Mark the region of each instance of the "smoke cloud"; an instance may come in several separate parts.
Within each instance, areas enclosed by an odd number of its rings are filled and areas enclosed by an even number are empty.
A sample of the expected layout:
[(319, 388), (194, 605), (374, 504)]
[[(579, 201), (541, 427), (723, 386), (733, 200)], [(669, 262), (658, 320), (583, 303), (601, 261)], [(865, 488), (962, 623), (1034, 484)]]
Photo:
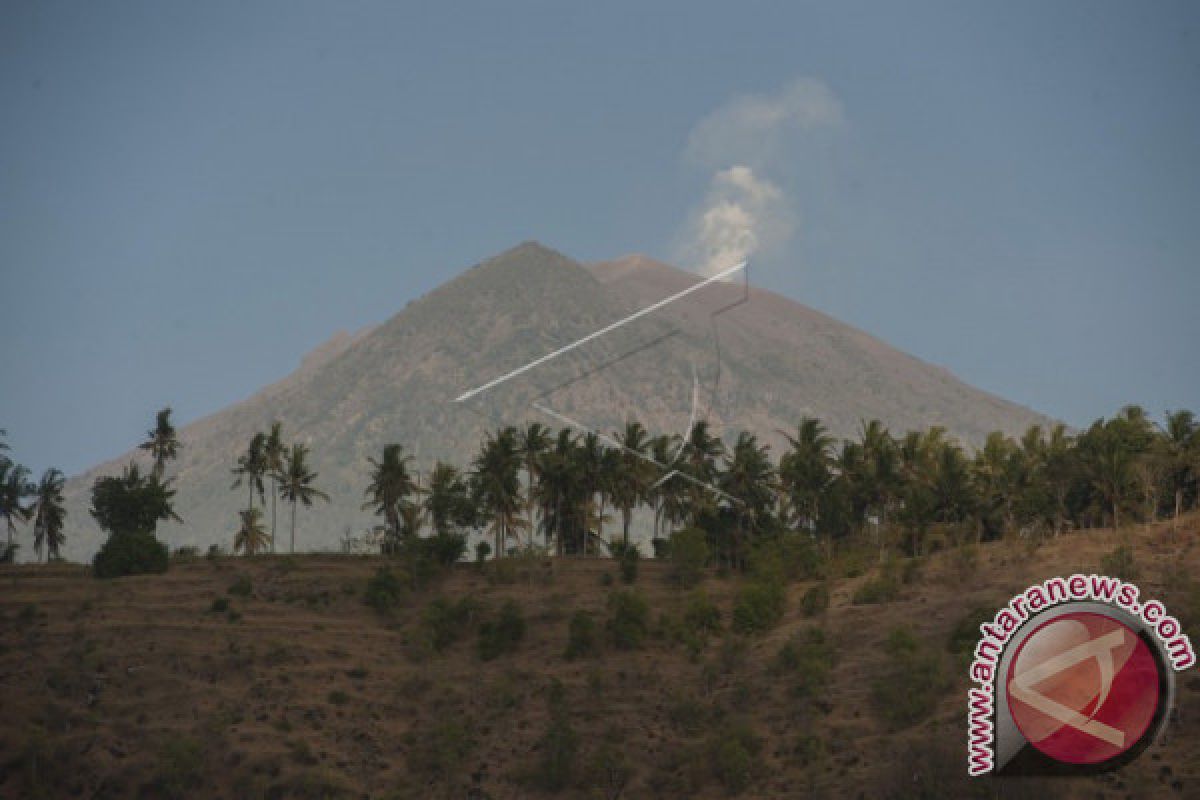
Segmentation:
[(687, 163), (713, 171), (703, 202), (691, 212), (682, 234), (678, 257), (702, 274), (711, 275), (757, 254), (766, 256), (781, 251), (796, 234), (800, 225), (796, 205), (777, 182), (766, 176), (779, 169), (787, 145), (797, 137), (816, 130), (839, 128), (843, 123), (842, 106), (825, 83), (808, 77), (794, 80), (776, 94), (735, 96), (701, 120), (690, 132), (684, 156)]

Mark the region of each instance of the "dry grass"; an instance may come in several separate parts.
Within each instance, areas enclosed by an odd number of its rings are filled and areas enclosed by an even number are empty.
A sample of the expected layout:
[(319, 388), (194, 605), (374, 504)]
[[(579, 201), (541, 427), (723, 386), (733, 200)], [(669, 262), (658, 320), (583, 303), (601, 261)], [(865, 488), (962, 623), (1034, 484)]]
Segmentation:
[[(766, 633), (744, 638), (727, 633), (738, 580), (706, 576), (701, 587), (721, 611), (724, 632), (689, 648), (675, 635), (693, 594), (672, 585), (664, 564), (643, 561), (635, 587), (650, 606), (650, 630), (640, 649), (618, 649), (604, 638), (610, 595), (627, 587), (601, 580), (617, 566), (609, 561), (564, 561), (537, 581), (495, 582), (466, 564), (421, 592), (406, 591), (397, 607), (384, 615), (363, 603), (363, 592), (382, 559), (327, 556), (203, 560), (173, 564), (168, 574), (99, 582), (79, 567), (61, 565), (0, 568), (0, 797), (516, 797), (540, 794), (547, 732), (571, 729), (578, 741), (564, 797), (724, 796), (747, 782), (743, 796), (891, 796), (936, 779), (936, 796), (962, 797), (964, 670), (944, 646), (954, 626), (974, 606), (997, 606), (1030, 582), (1080, 569), (1094, 571), (1119, 542), (1111, 531), (1090, 531), (1033, 546), (1011, 541), (982, 546), (973, 568), (948, 552), (928, 559), (920, 581), (900, 586), (897, 599), (877, 605), (853, 605), (852, 597), (872, 574), (831, 582), (829, 610), (816, 619), (803, 616), (800, 599), (813, 583), (791, 585), (783, 622)], [(1200, 676), (1192, 671), (1181, 680), (1179, 721), (1170, 738), (1117, 776), (1054, 784), (1056, 797), (1193, 796), (1200, 788)], [(872, 703), (872, 685), (884, 668), (883, 641), (902, 623), (944, 658), (953, 681), (935, 712), (911, 727), (891, 734)], [(528, 626), (515, 652), (482, 663), (477, 653), (477, 618), (441, 653), (430, 646), (424, 611), (435, 598), (474, 598), (483, 619), (511, 598), (520, 603)], [(1182, 572), (1200, 576), (1200, 516), (1192, 516), (1175, 536), (1166, 525), (1140, 528), (1130, 536), (1143, 590), (1171, 602)], [(820, 625), (835, 658), (823, 691), (798, 691), (796, 675), (777, 666), (780, 649)], [(564, 659), (570, 618), (577, 610), (593, 614), (602, 645), (598, 656)]]

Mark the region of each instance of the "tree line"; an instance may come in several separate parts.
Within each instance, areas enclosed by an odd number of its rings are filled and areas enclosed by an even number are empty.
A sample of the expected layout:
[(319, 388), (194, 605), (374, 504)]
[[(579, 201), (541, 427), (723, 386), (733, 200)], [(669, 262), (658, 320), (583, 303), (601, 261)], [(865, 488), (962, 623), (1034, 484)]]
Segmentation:
[[(1160, 425), (1135, 405), (1079, 431), (1033, 426), (1016, 439), (996, 431), (973, 453), (939, 427), (893, 435), (879, 420), (863, 421), (856, 436), (837, 440), (817, 418), (805, 417), (784, 437), (787, 443), (777, 460), (755, 434), (743, 432), (727, 444), (702, 419), (684, 436), (652, 435), (634, 419), (610, 435), (551, 429), (537, 422), (488, 432), (466, 470), (439, 460), (425, 476), (415, 470), (401, 443), (385, 444), (379, 458), (370, 458), (363, 506), (382, 517), (383, 550), (391, 551), (427, 532), (464, 541), (470, 532), (484, 535), (476, 556), (505, 556), (515, 548), (538, 546), (563, 556), (612, 553), (633, 547), (629, 536), (635, 514), (649, 513), (656, 552), (683, 528), (702, 532), (715, 562), (739, 568), (756, 540), (801, 532), (828, 546), (863, 538), (914, 557), (942, 545), (997, 538), (1011, 532), (1031, 536), (1057, 535), (1072, 529), (1172, 518), (1197, 505), (1200, 488), (1200, 422), (1190, 410), (1167, 413)], [(290, 505), (290, 548), (294, 553), (297, 510), (330, 497), (317, 487), (307, 444), (285, 444), (280, 422), (254, 435), (232, 469), (235, 488), (248, 492), (233, 550), (247, 555), (276, 550), (278, 498)], [(182, 445), (165, 407), (139, 447), (152, 457), (148, 473), (131, 462), (120, 476), (98, 477), (93, 485), (91, 514), (110, 535), (132, 531), (152, 536), (157, 522), (175, 518), (173, 480), (164, 476), (168, 462), (178, 457)], [(27, 469), (11, 460), (0, 430), (0, 513), (8, 533), (2, 559), (13, 560), (19, 523), (32, 522), (35, 552), (48, 559), (58, 557), (64, 542), (63, 474), (52, 467), (34, 484)], [(269, 481), (271, 515), (269, 531), (255, 500), (265, 508)]]
[[(1047, 429), (1034, 425), (1017, 439), (995, 431), (972, 453), (938, 426), (894, 436), (879, 420), (863, 421), (856, 436), (838, 441), (817, 418), (805, 417), (785, 436), (787, 445), (777, 460), (755, 434), (743, 432), (727, 444), (702, 419), (683, 437), (651, 434), (633, 419), (612, 436), (551, 429), (535, 421), (523, 428), (504, 427), (487, 434), (466, 470), (439, 460), (426, 477), (415, 471), (401, 444), (386, 444), (379, 459), (371, 458), (365, 506), (381, 516), (385, 551), (428, 532), (440, 537), (486, 536), (481, 557), (535, 545), (562, 555), (599, 554), (629, 548), (631, 523), (639, 510), (650, 515), (655, 549), (665, 548), (673, 531), (702, 530), (716, 562), (738, 568), (757, 539), (801, 531), (830, 546), (862, 536), (913, 557), (938, 546), (997, 538), (1011, 532), (1029, 536), (1052, 536), (1073, 529), (1176, 517), (1197, 504), (1200, 469), (1200, 425), (1192, 411), (1168, 413), (1160, 426), (1138, 406), (1131, 406), (1076, 433), (1060, 424)], [(295, 508), (326, 496), (312, 485), (316, 477), (306, 466), (307, 449), (297, 445), (272, 468), (269, 443), (279, 435), (277, 424), (270, 435), (256, 434), (233, 471), (250, 486), (250, 507), (269, 475), (284, 498)], [(237, 549), (252, 553), (273, 537), (254, 534), (260, 546)]]

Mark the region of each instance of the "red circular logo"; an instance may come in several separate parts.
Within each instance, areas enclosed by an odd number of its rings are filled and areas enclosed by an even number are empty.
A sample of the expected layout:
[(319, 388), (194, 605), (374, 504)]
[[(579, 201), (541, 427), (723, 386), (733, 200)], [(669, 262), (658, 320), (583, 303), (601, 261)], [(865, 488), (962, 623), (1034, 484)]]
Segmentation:
[(1121, 755), (1140, 741), (1154, 717), (1160, 701), (1159, 674), (1155, 657), (1142, 638), (1120, 621), (1100, 613), (1070, 612), (1045, 622), (1021, 643), (1008, 668), (1007, 697), (1013, 720), (1023, 736), (1039, 751), (1058, 761), (1074, 764), (1096, 764)]

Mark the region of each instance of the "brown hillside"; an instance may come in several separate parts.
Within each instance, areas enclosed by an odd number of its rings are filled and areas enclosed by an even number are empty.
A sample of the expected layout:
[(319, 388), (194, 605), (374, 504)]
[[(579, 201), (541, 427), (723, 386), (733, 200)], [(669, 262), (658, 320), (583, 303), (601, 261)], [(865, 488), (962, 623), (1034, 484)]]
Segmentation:
[[(743, 797), (964, 797), (963, 717), (965, 684), (963, 661), (944, 649), (951, 628), (976, 606), (994, 608), (1030, 583), (1055, 574), (1096, 570), (1117, 541), (1111, 531), (1089, 531), (1033, 548), (1016, 541), (982, 546), (975, 570), (956, 551), (934, 555), (892, 603), (852, 605), (852, 592), (873, 575), (835, 580), (829, 612), (811, 620), (798, 611), (805, 584), (791, 586), (784, 622), (768, 633), (746, 639), (717, 634), (694, 654), (669, 636), (651, 635), (640, 650), (620, 651), (609, 644), (595, 657), (564, 660), (569, 618), (577, 610), (592, 611), (603, 630), (609, 596), (622, 588), (610, 560), (574, 560), (517, 568), (505, 583), (464, 564), (428, 590), (406, 594), (396, 613), (382, 616), (362, 602), (367, 580), (383, 562), (379, 557), (307, 556), (179, 562), (165, 575), (100, 582), (73, 566), (0, 567), (0, 797), (354, 798), (551, 796), (531, 781), (548, 746), (571, 740), (562, 730), (547, 739), (549, 698), (561, 692), (560, 712), (577, 738), (576, 766), (562, 797), (726, 797), (730, 791), (720, 737), (748, 729), (762, 744)], [(1200, 791), (1200, 673), (1180, 675), (1179, 714), (1167, 740), (1116, 775), (1070, 781), (974, 783), (984, 796), (1106, 798), (1195, 797)], [(953, 677), (934, 713), (913, 725), (889, 733), (870, 688), (883, 673), (882, 642), (899, 625), (908, 625)], [(1140, 585), (1178, 614), (1200, 612), (1195, 583), (1186, 597), (1179, 576), (1200, 574), (1200, 516), (1192, 515), (1177, 535), (1164, 525), (1141, 528), (1132, 535)], [(479, 662), (474, 621), (463, 639), (439, 653), (430, 649), (421, 619), (435, 598), (476, 598), (488, 620), (506, 598), (520, 602), (529, 627), (515, 654)], [(818, 626), (825, 632), (835, 657), (828, 686), (804, 696), (806, 671), (776, 666), (780, 649)], [(670, 585), (663, 563), (643, 563), (635, 588), (648, 599), (656, 629), (676, 627), (690, 595)], [(708, 575), (702, 588), (719, 605), (726, 630), (737, 579)]]

